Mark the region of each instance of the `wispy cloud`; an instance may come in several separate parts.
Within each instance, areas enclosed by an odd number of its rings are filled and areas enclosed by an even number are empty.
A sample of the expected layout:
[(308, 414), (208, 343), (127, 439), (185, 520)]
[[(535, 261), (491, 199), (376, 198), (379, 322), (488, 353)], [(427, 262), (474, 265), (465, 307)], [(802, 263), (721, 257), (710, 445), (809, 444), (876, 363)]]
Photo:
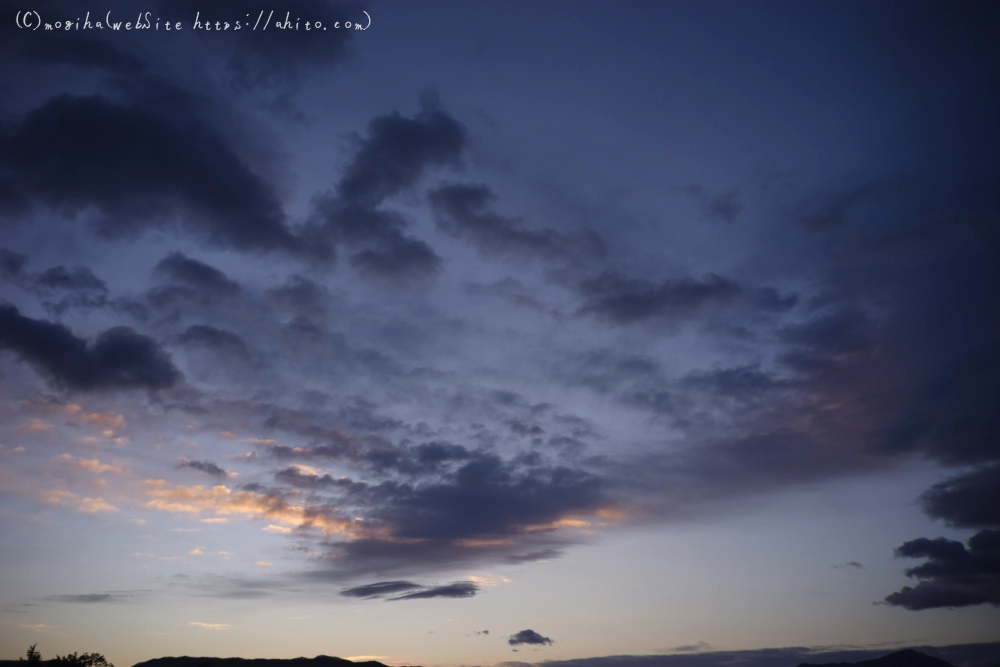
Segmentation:
[(192, 627), (195, 627), (207, 630), (217, 631), (228, 630), (232, 627), (230, 624), (220, 623), (211, 623), (192, 621), (187, 624)]
[(112, 505), (100, 497), (95, 498), (91, 497), (81, 497), (72, 492), (63, 490), (50, 490), (42, 494), (44, 501), (50, 504), (69, 507), (83, 513), (94, 514), (102, 512), (115, 512), (119, 509)]
[(125, 470), (124, 466), (112, 464), (103, 464), (97, 459), (89, 459), (75, 458), (71, 454), (65, 453), (51, 459), (55, 462), (73, 465), (76, 469), (99, 474), (104, 473), (123, 474)]

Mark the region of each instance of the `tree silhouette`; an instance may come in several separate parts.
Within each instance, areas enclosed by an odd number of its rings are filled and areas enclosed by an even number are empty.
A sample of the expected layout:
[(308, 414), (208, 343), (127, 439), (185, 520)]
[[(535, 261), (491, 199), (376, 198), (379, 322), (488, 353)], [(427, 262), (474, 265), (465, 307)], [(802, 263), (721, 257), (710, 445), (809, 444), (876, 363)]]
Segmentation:
[(103, 655), (96, 653), (84, 653), (79, 655), (75, 652), (64, 656), (57, 656), (52, 662), (54, 667), (115, 667), (112, 663), (108, 662)]
[(19, 658), (19, 661), (23, 662), (36, 663), (41, 663), (41, 655), (36, 649), (37, 644), (32, 644), (29, 648), (26, 653), (26, 658)]
[[(50, 667), (115, 667), (102, 654), (96, 653), (88, 653), (78, 654), (76, 652), (62, 656), (57, 655), (55, 659), (48, 661)], [(32, 644), (26, 652), (26, 658), (19, 658), (20, 662), (36, 663), (40, 665), (42, 659), (39, 651), (36, 650), (37, 644)]]

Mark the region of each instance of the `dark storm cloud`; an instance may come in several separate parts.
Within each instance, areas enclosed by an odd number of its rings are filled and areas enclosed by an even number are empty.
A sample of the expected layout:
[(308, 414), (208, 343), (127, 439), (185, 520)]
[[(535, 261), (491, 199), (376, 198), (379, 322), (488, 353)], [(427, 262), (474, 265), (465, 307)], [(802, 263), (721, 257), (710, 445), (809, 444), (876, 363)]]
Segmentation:
[(383, 504), (373, 512), (373, 518), (390, 526), (395, 538), (441, 539), (502, 538), (518, 534), (530, 526), (544, 526), (572, 512), (587, 512), (599, 509), (606, 500), (602, 493), (600, 480), (592, 475), (565, 467), (536, 466), (522, 469), (491, 454), (481, 454), (450, 473), (442, 480), (387, 489)]
[(131, 237), (150, 229), (180, 226), (202, 240), (216, 246), (259, 252), (278, 250), (300, 252), (304, 246), (286, 227), (281, 203), (266, 182), (251, 171), (216, 130), (189, 112), (179, 118), (135, 105), (119, 103), (101, 96), (77, 97), (62, 95), (29, 112), (16, 127), (7, 129), (0, 145), (0, 172), (10, 180), (0, 185), (0, 210), (16, 211), (35, 204), (62, 211), (81, 213), (92, 207), (100, 213), (98, 229), (108, 237)]
[[(485, 559), (524, 563), (559, 556), (556, 546), (564, 546), (574, 539), (557, 531), (560, 519), (589, 515), (609, 504), (597, 477), (579, 470), (527, 461), (523, 456), (505, 462), (496, 455), (476, 452), (466, 456), (447, 448), (429, 457), (436, 462), (446, 455), (450, 467), (438, 462), (433, 467), (417, 468), (412, 483), (390, 478), (378, 483), (367, 483), (310, 474), (294, 467), (277, 473), (275, 480), (312, 490), (321, 490), (330, 505), (364, 518), (365, 534), (352, 540), (324, 542), (325, 558), (337, 565), (336, 569), (314, 571), (310, 576), (335, 581), (382, 571), (413, 571)], [(468, 590), (448, 589), (433, 594), (440, 597), (449, 591), (465, 595)]]
[(277, 308), (304, 317), (323, 317), (326, 312), (326, 302), (329, 296), (326, 290), (317, 283), (302, 276), (296, 274), (289, 277), (285, 284), (268, 290), (267, 296), (272, 305)]
[(28, 262), (28, 257), (23, 254), (0, 248), (0, 272), (8, 279), (30, 291), (47, 295), (57, 292), (69, 293), (71, 295), (100, 299), (108, 293), (108, 285), (92, 272), (89, 267), (81, 265), (70, 266), (58, 265), (38, 273), (29, 273), (24, 270)]
[(574, 242), (551, 229), (525, 229), (520, 220), (502, 216), (489, 209), (498, 197), (489, 187), (483, 184), (448, 184), (431, 191), (428, 197), (435, 214), (438, 229), (456, 238), (466, 238), (485, 254), (508, 254), (551, 258), (568, 254)]
[(510, 636), (508, 640), (508, 645), (521, 645), (525, 644), (532, 645), (550, 645), (554, 642), (549, 638), (543, 636), (531, 629), (527, 629)]
[(1000, 463), (994, 463), (951, 478), (943, 482), (936, 484), (922, 494), (920, 500), (925, 513), (933, 517), (943, 519), (950, 525), (959, 528), (982, 528), (987, 527), (1000, 528)]
[(438, 273), (441, 268), (441, 259), (428, 244), (418, 239), (389, 233), (371, 248), (353, 254), (350, 259), (350, 264), (364, 276), (399, 282), (414, 278), (428, 278)]
[(369, 124), (367, 138), (362, 142), (336, 187), (337, 194), (342, 202), (361, 209), (373, 209), (387, 199), (416, 184), (427, 170), (435, 167), (456, 166), (467, 142), (466, 131), (463, 125), (446, 113), (432, 96), (425, 94), (421, 101), (421, 109), (414, 118), (405, 118), (397, 112), (374, 118)]
[(542, 427), (536, 424), (529, 425), (515, 419), (516, 420), (508, 420), (507, 424), (510, 428), (512, 432), (522, 437), (544, 435), (545, 431)]
[(231, 298), (241, 293), (241, 288), (238, 283), (228, 278), (222, 271), (202, 262), (175, 251), (171, 253), (158, 262), (154, 269), (154, 275), (162, 279), (190, 287), (217, 298)]
[(227, 476), (227, 472), (211, 461), (205, 461), (189, 460), (185, 458), (179, 462), (178, 467), (190, 469), (216, 477), (223, 477)]
[(365, 276), (398, 280), (408, 277), (430, 277), (440, 269), (440, 258), (425, 242), (407, 235), (408, 220), (401, 213), (380, 208), (388, 199), (415, 186), (428, 170), (448, 166), (457, 167), (467, 142), (465, 127), (445, 112), (433, 96), (423, 95), (421, 109), (413, 118), (402, 117), (398, 112), (375, 118), (369, 123), (367, 137), (361, 141), (334, 190), (316, 198), (311, 232), (336, 242), (344, 243), (358, 248), (350, 262)]
[(30, 272), (25, 270), (28, 260), (28, 256), (0, 248), (0, 276), (38, 299), (39, 305), (52, 315), (61, 320), (72, 309), (90, 310), (107, 308), (111, 312), (125, 315), (137, 321), (144, 322), (146, 318), (145, 306), (127, 297), (111, 298), (108, 285), (87, 266), (79, 265), (70, 266), (58, 265), (41, 272)]
[[(996, 411), (995, 396), (1000, 395), (1000, 346), (993, 342), (988, 349), (977, 348), (972, 337), (958, 334), (957, 325), (952, 337), (942, 340), (942, 344), (952, 344), (963, 350), (963, 358), (953, 360), (948, 364), (936, 364), (927, 368), (904, 413), (887, 429), (880, 444), (887, 452), (921, 450), (944, 464), (955, 465), (983, 463), (1000, 460), (1000, 439), (995, 436), (1000, 428), (1000, 411)], [(979, 333), (1000, 335), (1000, 325), (983, 321)], [(965, 313), (977, 319), (997, 318), (985, 310), (982, 314)]]
[(80, 265), (69, 267), (59, 265), (38, 273), (30, 273), (24, 270), (27, 260), (26, 256), (16, 253), (7, 252), (6, 256), (0, 253), (0, 272), (14, 284), (40, 298), (42, 307), (59, 318), (72, 308), (91, 309), (103, 308), (110, 305), (118, 309), (124, 305), (124, 301), (108, 299), (108, 285), (93, 273), (88, 267)]
[[(870, 310), (843, 294), (807, 306), (804, 313), (782, 315), (765, 325), (753, 324), (763, 335), (777, 343), (773, 362), (711, 367), (673, 378), (656, 360), (635, 355), (596, 351), (558, 361), (554, 366), (560, 378), (574, 386), (583, 386), (639, 409), (685, 434), (677, 442), (684, 454), (640, 456), (642, 463), (617, 470), (617, 463), (605, 472), (611, 480), (628, 480), (615, 488), (627, 494), (632, 486), (646, 488), (651, 496), (668, 481), (677, 497), (692, 496), (675, 504), (695, 503), (707, 493), (738, 494), (883, 465), (889, 453), (879, 443), (894, 434), (895, 421), (901, 416), (899, 400), (908, 396), (909, 386), (899, 381), (901, 368), (908, 373), (927, 366), (925, 358), (903, 361), (895, 355), (905, 350), (902, 343), (918, 325), (907, 317), (891, 319), (877, 309)], [(986, 400), (970, 391), (961, 408), (989, 421)], [(987, 456), (988, 444), (982, 437), (975, 446), (979, 456)], [(687, 473), (707, 482), (698, 488), (686, 479)], [(943, 439), (934, 449), (954, 455)], [(783, 301), (781, 293), (775, 291), (773, 301)], [(664, 505), (660, 510), (668, 514), (675, 510)], [(966, 344), (957, 340), (950, 344), (961, 348)], [(843, 447), (844, 442), (855, 442), (857, 447)], [(737, 323), (742, 313), (732, 311)]]
[(162, 389), (172, 386), (182, 378), (168, 356), (155, 341), (126, 327), (116, 327), (102, 332), (91, 342), (77, 337), (65, 326), (45, 320), (37, 320), (21, 315), (17, 308), (10, 305), (0, 305), (0, 346), (15, 353), (55, 384), (73, 390), (125, 389), (130, 388)]
[(75, 266), (70, 268), (60, 265), (44, 271), (37, 276), (36, 281), (39, 285), (52, 289), (82, 292), (99, 292), (103, 293), (108, 291), (107, 285), (99, 278), (92, 273), (90, 269), (84, 266)]
[(577, 313), (593, 315), (620, 325), (626, 325), (654, 318), (662, 318), (674, 321), (691, 317), (697, 313), (702, 306), (709, 303), (724, 303), (733, 299), (742, 292), (737, 282), (710, 273), (701, 280), (686, 278), (675, 280), (666, 280), (659, 284), (643, 280), (626, 277), (615, 271), (607, 271), (596, 278), (585, 280), (578, 287), (585, 300)]
[(368, 584), (364, 585), (342, 590), (339, 594), (344, 596), (370, 599), (421, 588), (419, 584), (406, 581), (387, 581)]
[(199, 347), (214, 353), (245, 361), (251, 359), (251, 353), (245, 341), (235, 333), (207, 325), (193, 325), (177, 336), (176, 341), (184, 345)]
[(361, 436), (354, 436), (342, 430), (316, 424), (305, 424), (297, 423), (299, 416), (288, 413), (268, 419), (269, 426), (288, 430), (309, 439), (309, 445), (305, 447), (292, 447), (281, 444), (266, 444), (261, 446), (267, 454), (278, 459), (312, 462), (317, 461), (341, 461), (350, 462), (376, 472), (420, 473), (425, 468), (416, 464), (408, 447), (397, 445), (373, 433), (368, 433)]
[(907, 586), (885, 598), (885, 604), (916, 610), (963, 607), (989, 603), (1000, 607), (1000, 530), (984, 530), (968, 539), (968, 548), (960, 542), (941, 538), (934, 539), (920, 538), (906, 542), (894, 551), (897, 558), (928, 558), (923, 564), (906, 569), (906, 575), (920, 581), (915, 587)]
[[(569, 386), (586, 387), (625, 406), (642, 410), (652, 419), (686, 429), (697, 425), (706, 426), (709, 407), (732, 420), (760, 417), (760, 409), (795, 408), (788, 400), (793, 384), (772, 369), (765, 370), (758, 364), (729, 367), (715, 366), (709, 369), (692, 371), (679, 377), (672, 377), (662, 364), (650, 357), (607, 349), (594, 349), (559, 359), (553, 365), (556, 378)], [(768, 425), (757, 424), (750, 429), (772, 428)], [(704, 438), (706, 433), (700, 432), (697, 437)], [(572, 441), (561, 439), (568, 444)]]
[(354, 501), (364, 504), (369, 486), (366, 482), (354, 481), (347, 477), (341, 477), (335, 478), (329, 474), (320, 475), (307, 472), (296, 466), (291, 466), (275, 473), (274, 478), (276, 482), (310, 490), (329, 489), (345, 493), (347, 497)]
[(472, 454), (469, 450), (462, 446), (448, 443), (436, 442), (430, 442), (421, 444), (413, 449), (419, 462), (427, 464), (434, 464), (448, 461), (452, 461), (468, 459)]
[[(1000, 418), (995, 399), (1000, 390), (1000, 311), (993, 306), (995, 292), (1000, 280), (996, 250), (1000, 245), (1000, 226), (990, 225), (971, 238), (953, 225), (948, 235), (949, 243), (940, 242), (915, 257), (908, 254), (891, 258), (899, 263), (893, 283), (872, 289), (889, 289), (893, 295), (893, 314), (881, 336), (880, 354), (905, 369), (907, 379), (891, 388), (901, 400), (900, 407), (889, 414), (884, 429), (874, 443), (879, 451), (889, 455), (917, 451), (946, 465), (973, 465), (1000, 461), (1000, 439), (994, 437), (1000, 427)], [(874, 362), (877, 357), (865, 355)]]
[(230, 301), (243, 294), (243, 288), (221, 271), (205, 263), (175, 251), (167, 255), (154, 268), (152, 276), (165, 284), (153, 288), (146, 295), (149, 304), (158, 309), (182, 307), (197, 307), (206, 308)]
[(384, 416), (375, 404), (355, 397), (350, 401), (344, 401), (330, 409), (316, 412), (286, 409), (264, 403), (232, 406), (244, 418), (259, 420), (265, 428), (282, 432), (300, 443), (296, 446), (271, 441), (257, 443), (263, 455), (286, 461), (310, 462), (337, 461), (352, 463), (372, 473), (414, 475), (436, 474), (459, 463), (479, 458), (483, 453), (441, 440), (430, 440), (415, 445), (410, 441), (394, 442), (393, 438), (403, 431), (420, 438), (432, 435), (425, 424), (411, 424)]

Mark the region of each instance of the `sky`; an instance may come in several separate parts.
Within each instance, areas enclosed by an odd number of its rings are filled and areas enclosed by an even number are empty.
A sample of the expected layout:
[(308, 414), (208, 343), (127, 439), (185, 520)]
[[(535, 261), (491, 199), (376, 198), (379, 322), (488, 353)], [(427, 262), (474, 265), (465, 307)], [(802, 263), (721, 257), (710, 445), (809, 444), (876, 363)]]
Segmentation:
[(1000, 642), (1000, 165), (1000, 11), (983, 2), (537, 2), (168, 0), (1, 3), (0, 134), (0, 658), (14, 659), (35, 643), (43, 655), (98, 651), (120, 667), (160, 656), (309, 657), (322, 654), (426, 667), (604, 659), (600, 667), (623, 667), (651, 656), (748, 655), (765, 667), (790, 667), (809, 651)]

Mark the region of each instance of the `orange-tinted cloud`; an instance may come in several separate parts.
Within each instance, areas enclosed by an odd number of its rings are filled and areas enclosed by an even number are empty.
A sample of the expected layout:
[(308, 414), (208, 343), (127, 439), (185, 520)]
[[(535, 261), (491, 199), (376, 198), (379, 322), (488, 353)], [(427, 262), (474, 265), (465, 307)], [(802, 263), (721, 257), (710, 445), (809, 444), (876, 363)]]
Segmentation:
[(42, 497), (44, 501), (50, 504), (73, 508), (77, 511), (85, 513), (94, 514), (100, 512), (111, 512), (118, 511), (118, 508), (110, 504), (102, 498), (79, 497), (78, 495), (69, 491), (61, 490), (51, 490), (43, 493)]
[(234, 491), (222, 484), (211, 487), (175, 485), (161, 479), (153, 479), (143, 482), (149, 500), (145, 506), (162, 511), (198, 515), (206, 511), (222, 517), (233, 515), (263, 518), (276, 523), (278, 527), (317, 527), (325, 534), (354, 535), (360, 530), (360, 523), (334, 514), (329, 508), (317, 506), (295, 505), (283, 499), (249, 491)]

